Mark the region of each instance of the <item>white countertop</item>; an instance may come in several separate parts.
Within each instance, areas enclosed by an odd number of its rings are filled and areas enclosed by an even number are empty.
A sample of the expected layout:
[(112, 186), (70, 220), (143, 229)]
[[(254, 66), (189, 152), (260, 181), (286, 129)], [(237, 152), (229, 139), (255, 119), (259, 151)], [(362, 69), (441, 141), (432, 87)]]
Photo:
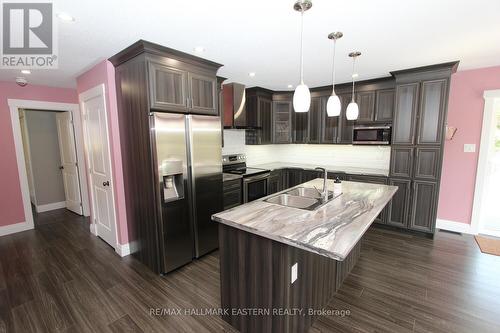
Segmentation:
[[(368, 228), (397, 191), (397, 187), (393, 186), (355, 182), (342, 181), (343, 194), (313, 211), (306, 210), (269, 203), (264, 200), (276, 194), (212, 215), (213, 220), (245, 231), (337, 260), (344, 260)], [(322, 188), (323, 180), (318, 178), (297, 186)], [(333, 190), (333, 180), (328, 180), (328, 188)], [(279, 193), (291, 190), (287, 189)]]

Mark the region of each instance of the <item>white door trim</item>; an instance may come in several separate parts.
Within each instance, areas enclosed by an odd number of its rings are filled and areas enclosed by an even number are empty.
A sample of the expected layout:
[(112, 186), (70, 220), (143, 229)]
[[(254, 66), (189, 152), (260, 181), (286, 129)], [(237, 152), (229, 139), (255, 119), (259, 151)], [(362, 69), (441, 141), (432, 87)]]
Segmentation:
[(493, 119), (495, 107), (500, 106), (500, 90), (490, 90), (488, 91), (484, 91), (483, 97), (485, 101), (484, 106), (482, 127), (478, 161), (474, 195), (472, 216), (471, 219), (471, 230), (473, 234), (478, 234), (480, 230), (481, 210), (481, 202), (484, 188), (487, 165), (487, 157), (488, 153), (487, 148), (491, 133), (490, 126)]
[[(105, 86), (104, 84), (100, 84), (79, 94), (79, 100), (83, 121), (82, 128), (84, 132), (85, 154), (87, 165), (90, 165), (89, 152), (88, 148), (90, 143), (88, 142), (87, 131), (85, 116), (84, 100), (86, 100), (102, 96), (104, 100), (103, 104), (105, 116), (106, 126), (108, 129), (107, 133), (108, 147), (108, 153), (110, 157), (110, 163), (109, 168), (110, 172), (112, 189), (111, 193), (112, 201), (112, 205), (114, 212), (114, 221), (113, 221), (115, 228), (115, 250), (121, 257), (121, 249), (118, 237), (118, 227), (116, 218), (117, 216), (116, 206), (114, 174), (111, 162), (112, 157), (111, 150), (109, 125)], [(91, 221), (90, 230), (92, 234), (98, 236), (98, 229), (92, 216)], [(90, 185), (92, 183), (92, 177), (90, 170), (86, 170)], [(90, 198), (92, 206), (94, 208), (94, 199), (92, 191), (90, 191)]]
[(85, 217), (90, 215), (87, 184), (85, 177), (85, 167), (83, 151), (83, 140), (79, 104), (50, 102), (33, 100), (8, 99), (16, 156), (24, 211), (25, 221), (12, 225), (0, 227), (0, 236), (9, 234), (34, 228), (33, 216), (31, 207), (31, 203), (27, 177), (27, 172), (25, 166), (25, 160), (19, 118), (19, 109), (26, 109), (52, 111), (65, 111), (72, 112), (74, 121), (75, 137), (79, 166), (79, 177), (81, 184), (83, 213)]

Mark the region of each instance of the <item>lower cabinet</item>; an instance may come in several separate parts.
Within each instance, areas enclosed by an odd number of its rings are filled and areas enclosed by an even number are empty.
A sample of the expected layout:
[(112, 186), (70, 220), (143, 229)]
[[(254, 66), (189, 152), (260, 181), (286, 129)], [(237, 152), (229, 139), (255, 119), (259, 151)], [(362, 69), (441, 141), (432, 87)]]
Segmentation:
[(411, 214), (409, 224), (409, 229), (419, 231), (433, 233), (435, 228), (437, 203), (438, 187), (437, 183), (426, 181), (414, 180), (412, 185)]
[(293, 187), (302, 183), (303, 183), (302, 177), (302, 173), (305, 171), (303, 169), (295, 168), (287, 168), (286, 171), (286, 175), (287, 183), (285, 188), (288, 188)]
[[(387, 177), (383, 176), (378, 176), (358, 175), (347, 175), (347, 180), (351, 181), (378, 184), (382, 184), (387, 185), (388, 181)], [(381, 224), (386, 224), (387, 216), (388, 215), (387, 210), (388, 210), (387, 205), (373, 222)]]
[(328, 172), (327, 175), (328, 179), (334, 179), (339, 178), (339, 180), (345, 180), (347, 179), (347, 175), (343, 172)]
[(268, 182), (268, 195), (276, 193), (284, 189), (283, 186), (283, 182), (282, 169), (277, 169), (279, 170), (275, 170), (271, 171)]
[(411, 180), (407, 179), (398, 179), (391, 178), (389, 181), (389, 185), (397, 186), (398, 190), (397, 191), (388, 205), (388, 213), (387, 224), (390, 225), (405, 228), (407, 227), (409, 214), (408, 214), (410, 195), (411, 197)]
[(223, 206), (224, 210), (232, 208), (242, 204), (242, 186), (241, 179), (232, 180), (223, 182)]

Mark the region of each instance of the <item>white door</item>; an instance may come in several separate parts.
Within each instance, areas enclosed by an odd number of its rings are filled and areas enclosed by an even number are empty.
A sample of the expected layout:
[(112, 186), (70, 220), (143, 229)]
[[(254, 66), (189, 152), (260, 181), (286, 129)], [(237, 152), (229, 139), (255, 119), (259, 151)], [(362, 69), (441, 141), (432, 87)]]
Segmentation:
[(61, 112), (56, 114), (56, 118), (59, 144), (61, 162), (60, 167), (62, 173), (66, 202), (66, 208), (80, 215), (83, 213), (82, 208), (81, 192), (79, 179), (78, 166), (76, 152), (74, 130), (71, 112)]
[(483, 196), (482, 194), (483, 202), (481, 208), (480, 233), (496, 236), (500, 236), (500, 209), (499, 205), (500, 195), (500, 102), (495, 112), (491, 124), (489, 140), (487, 150), (486, 171)]
[(113, 187), (111, 173), (111, 163), (108, 136), (108, 131), (106, 114), (104, 93), (103, 89), (93, 89), (88, 92), (81, 94), (80, 98), (83, 106), (84, 124), (88, 157), (89, 169), (91, 181), (91, 195), (93, 211), (93, 220), (95, 233), (114, 248), (116, 245), (116, 227), (114, 206)]

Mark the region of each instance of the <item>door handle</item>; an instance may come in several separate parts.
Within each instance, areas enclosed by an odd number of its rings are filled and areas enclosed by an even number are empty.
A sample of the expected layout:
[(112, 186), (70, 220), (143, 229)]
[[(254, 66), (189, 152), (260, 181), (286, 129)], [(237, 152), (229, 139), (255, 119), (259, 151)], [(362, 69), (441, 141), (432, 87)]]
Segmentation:
[(59, 169), (62, 170), (64, 169), (64, 166), (59, 166)]
[(104, 183), (103, 181), (103, 186), (109, 186), (110, 184), (110, 182), (109, 181), (105, 181)]

